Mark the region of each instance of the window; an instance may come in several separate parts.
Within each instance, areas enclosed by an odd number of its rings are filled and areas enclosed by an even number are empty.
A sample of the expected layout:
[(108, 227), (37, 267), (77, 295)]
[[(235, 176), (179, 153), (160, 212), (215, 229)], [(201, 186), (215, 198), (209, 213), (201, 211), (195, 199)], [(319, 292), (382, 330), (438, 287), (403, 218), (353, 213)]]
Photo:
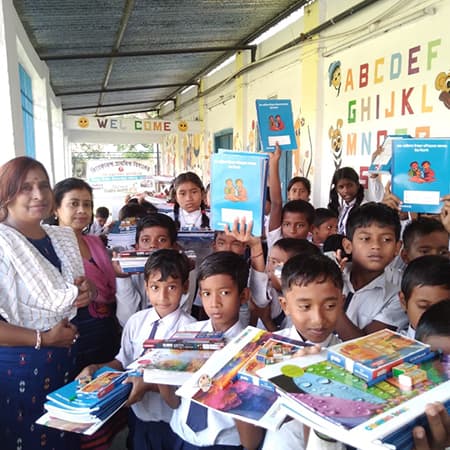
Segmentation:
[(35, 146), (34, 123), (33, 108), (32, 85), (31, 78), (19, 63), (20, 90), (21, 94), (21, 100), (23, 124), (24, 129), (25, 151), (27, 156), (35, 158)]

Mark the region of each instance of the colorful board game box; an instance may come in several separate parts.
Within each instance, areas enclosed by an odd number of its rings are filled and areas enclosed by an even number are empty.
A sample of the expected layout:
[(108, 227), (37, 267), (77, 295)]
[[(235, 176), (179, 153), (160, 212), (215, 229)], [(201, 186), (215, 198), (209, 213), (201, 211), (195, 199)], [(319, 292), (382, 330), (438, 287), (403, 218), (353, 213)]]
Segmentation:
[(225, 346), (225, 338), (223, 332), (183, 331), (177, 331), (169, 339), (147, 339), (143, 344), (143, 348), (166, 348), (190, 350), (217, 350)]
[(433, 356), (429, 346), (420, 342), (397, 333), (388, 329), (384, 329), (366, 336), (335, 345), (327, 349), (327, 356), (328, 360), (339, 366), (343, 367), (369, 384), (380, 381), (380, 377), (384, 377), (388, 376), (393, 366), (397, 365), (403, 362), (408, 362), (415, 363)]
[(450, 138), (413, 138), (393, 141), (392, 178), (392, 191), (402, 202), (401, 207), (402, 211), (424, 213), (439, 213), (442, 206), (440, 198), (450, 193), (450, 176), (449, 172), (450, 162)]

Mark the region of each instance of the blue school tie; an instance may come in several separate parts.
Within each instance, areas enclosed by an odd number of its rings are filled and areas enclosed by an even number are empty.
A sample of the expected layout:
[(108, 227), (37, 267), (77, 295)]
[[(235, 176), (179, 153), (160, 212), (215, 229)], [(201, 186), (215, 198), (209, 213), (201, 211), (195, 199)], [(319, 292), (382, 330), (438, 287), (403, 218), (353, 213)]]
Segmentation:
[(195, 432), (199, 432), (207, 428), (207, 408), (193, 401), (191, 401), (186, 422), (189, 427)]
[(154, 322), (150, 333), (148, 339), (153, 339), (155, 337), (158, 326), (159, 326), (160, 320), (158, 320)]
[(349, 213), (352, 208), (352, 205), (350, 205), (344, 204), (341, 216), (338, 223), (338, 233), (344, 235), (346, 234), (346, 225), (347, 217)]

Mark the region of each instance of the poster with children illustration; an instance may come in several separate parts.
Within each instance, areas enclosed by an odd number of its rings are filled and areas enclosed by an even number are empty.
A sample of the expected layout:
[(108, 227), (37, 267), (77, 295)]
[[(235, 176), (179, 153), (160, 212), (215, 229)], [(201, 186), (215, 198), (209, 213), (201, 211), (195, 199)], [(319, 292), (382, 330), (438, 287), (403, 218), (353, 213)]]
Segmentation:
[(440, 198), (450, 192), (450, 177), (448, 169), (450, 162), (450, 138), (413, 138), (411, 139), (393, 141), (392, 178), (392, 192), (402, 200), (401, 210), (409, 212), (428, 213), (439, 213), (441, 208)]
[(258, 126), (262, 150), (270, 152), (275, 151), (275, 145), (277, 142), (282, 150), (293, 150), (297, 148), (292, 111), (291, 100), (256, 100), (256, 107), (258, 122)]

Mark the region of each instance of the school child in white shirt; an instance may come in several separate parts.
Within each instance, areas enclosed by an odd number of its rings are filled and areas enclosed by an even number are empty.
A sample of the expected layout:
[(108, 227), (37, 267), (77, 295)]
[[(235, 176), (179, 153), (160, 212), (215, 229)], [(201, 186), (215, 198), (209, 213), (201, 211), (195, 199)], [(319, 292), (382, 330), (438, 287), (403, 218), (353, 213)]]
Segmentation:
[[(333, 333), (339, 316), (343, 314), (343, 296), (342, 291), (343, 285), (342, 274), (336, 263), (326, 256), (320, 255), (298, 255), (291, 258), (284, 264), (281, 276), (282, 295), (280, 301), (285, 313), (291, 320), (292, 326), (276, 333), (300, 341), (316, 344), (321, 348), (336, 344), (340, 342), (339, 338)], [(305, 448), (308, 437), (304, 430), (303, 424), (293, 419), (284, 423), (278, 431), (267, 431), (262, 449), (269, 450), (279, 448), (285, 450), (301, 450)], [(323, 449), (326, 442), (318, 437)]]
[[(107, 363), (88, 365), (77, 377), (91, 376), (95, 371), (104, 366), (108, 366), (122, 371), (142, 354), (144, 341), (149, 338), (161, 339), (170, 337), (177, 330), (183, 330), (195, 320), (180, 308), (180, 298), (188, 289), (189, 261), (185, 255), (173, 249), (161, 249), (153, 253), (146, 262), (144, 273), (146, 291), (152, 307), (133, 314), (127, 322), (123, 331), (120, 350), (115, 359)], [(174, 446), (175, 436), (170, 427), (169, 422), (171, 418), (172, 411), (166, 404), (159, 394), (158, 386), (150, 383), (144, 383), (142, 377), (131, 376), (125, 381), (134, 384), (126, 405), (131, 405), (132, 417), (130, 430), (132, 434), (133, 448), (141, 450), (172, 450)]]
[(205, 229), (209, 229), (210, 223), (209, 217), (206, 210), (205, 197), (205, 189), (201, 180), (194, 172), (185, 172), (177, 176), (173, 181), (172, 194), (174, 205), (173, 214), (173, 218), (177, 226), (180, 231), (189, 231)]
[(407, 317), (401, 306), (398, 294), (398, 287), (387, 281), (385, 275), (385, 268), (400, 251), (400, 222), (397, 211), (381, 203), (368, 202), (352, 210), (349, 215), (346, 230), (346, 239), (342, 240), (345, 252), (352, 255), (352, 262), (344, 267), (344, 294), (346, 298), (344, 304), (345, 315), (338, 322), (336, 330), (341, 338), (345, 340), (371, 333), (387, 327), (394, 330), (405, 327), (407, 323)]
[[(150, 304), (146, 292), (145, 278), (143, 273), (129, 274), (123, 272), (118, 262), (113, 262), (116, 273), (116, 292), (117, 306), (116, 315), (122, 327), (135, 312), (148, 308)], [(159, 249), (172, 248), (176, 245), (177, 233), (176, 225), (172, 219), (166, 215), (161, 213), (151, 213), (138, 221), (136, 228), (136, 240), (135, 249), (139, 251), (153, 251)], [(181, 303), (184, 306), (187, 295), (183, 295)]]
[[(243, 327), (239, 321), (239, 313), (240, 305), (247, 300), (249, 293), (247, 286), (248, 274), (248, 265), (243, 258), (231, 252), (217, 252), (206, 257), (199, 266), (198, 273), (199, 290), (205, 311), (210, 320), (194, 323), (184, 329), (189, 330), (218, 331), (224, 332), (227, 339), (232, 339), (242, 331)], [(262, 438), (262, 429), (234, 419), (224, 414), (209, 409), (205, 409), (186, 399), (177, 397), (172, 388), (167, 387), (160, 387), (161, 394), (174, 409), (171, 424), (172, 429), (178, 436), (178, 440), (173, 449), (178, 450), (235, 450), (244, 447), (249, 449), (257, 448)], [(203, 415), (201, 423), (192, 423), (191, 418), (193, 412), (197, 407), (201, 409), (196, 416)]]
[(269, 180), (268, 184), (270, 189), (271, 205), (268, 227), (266, 231), (267, 244), (269, 252), (274, 243), (282, 238), (306, 239), (311, 230), (313, 224), (315, 211), (313, 206), (305, 200), (297, 199), (289, 201), (283, 206), (282, 201), (281, 184), (279, 174), (279, 161), (281, 154), (281, 150), (277, 143), (275, 152), (269, 154)]
[[(415, 259), (407, 266), (402, 279), (400, 295), (400, 302), (408, 317), (409, 325), (407, 329), (400, 331), (411, 338), (415, 338), (417, 324), (423, 313), (435, 304), (445, 299), (450, 298), (450, 261), (447, 257), (436, 255), (427, 255)], [(447, 316), (447, 324), (450, 319)]]

